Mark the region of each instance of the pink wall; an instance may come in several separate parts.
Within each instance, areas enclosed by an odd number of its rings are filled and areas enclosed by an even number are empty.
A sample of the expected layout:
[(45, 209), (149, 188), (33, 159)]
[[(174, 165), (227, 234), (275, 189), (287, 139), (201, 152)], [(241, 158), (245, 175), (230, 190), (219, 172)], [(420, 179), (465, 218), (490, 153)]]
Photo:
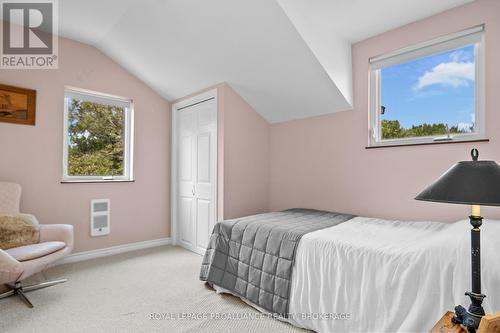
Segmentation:
[[(67, 223), (75, 226), (76, 252), (121, 244), (167, 237), (170, 229), (169, 200), (170, 119), (168, 102), (95, 48), (66, 39), (59, 39), (60, 66), (59, 70), (0, 70), (0, 83), (35, 89), (37, 90), (37, 113), (36, 126), (29, 126), (0, 123), (0, 180), (18, 182), (23, 186), (22, 211), (35, 214), (41, 223)], [(63, 97), (65, 85), (133, 98), (135, 105), (135, 183), (105, 184), (61, 184), (62, 172), (63, 108)], [(95, 198), (111, 198), (111, 235), (99, 237), (90, 237), (89, 216), (89, 201)]]
[(224, 121), (224, 219), (233, 218), (268, 211), (269, 163), (269, 151), (270, 125), (228, 85), (224, 85), (224, 109), (223, 113)]
[[(275, 210), (293, 207), (307, 207), (352, 213), (360, 215), (417, 220), (422, 219), (450, 221), (464, 218), (469, 212), (466, 206), (426, 203), (413, 200), (414, 196), (458, 160), (468, 159), (470, 149), (474, 146), (480, 150), (481, 158), (500, 161), (500, 61), (500, 0), (479, 0), (472, 3), (357, 43), (352, 47), (354, 92), (354, 110), (334, 114), (273, 125), (271, 130), (270, 161), (270, 209)], [(490, 142), (477, 144), (460, 144), (374, 149), (366, 150), (368, 120), (368, 58), (393, 50), (476, 25), (486, 23), (486, 90), (487, 132)], [(483, 209), (484, 216), (500, 218), (500, 208)]]
[(270, 125), (242, 98), (226, 82), (207, 88), (174, 101), (173, 104), (207, 91), (217, 88), (218, 96), (218, 211), (219, 220), (239, 217), (268, 211), (269, 177), (269, 147)]
[[(500, 114), (496, 110), (500, 104), (500, 62), (500, 0), (478, 0), (473, 3), (368, 39), (353, 46), (354, 110), (330, 115), (271, 125), (259, 116), (230, 86), (223, 84), (215, 86), (219, 92), (219, 173), (225, 176), (218, 179), (220, 203), (219, 210), (227, 218), (293, 207), (306, 207), (354, 213), (360, 215), (407, 219), (457, 220), (467, 214), (467, 207), (417, 202), (412, 199), (417, 193), (458, 160), (467, 159), (471, 146), (479, 147), (482, 158), (500, 160)], [(28, 126), (0, 123), (0, 180), (19, 182), (24, 188), (22, 211), (36, 214), (41, 223), (69, 223), (75, 226), (76, 252), (138, 241), (168, 237), (170, 230), (170, 116), (168, 102), (93, 47), (65, 39), (60, 39), (60, 70), (0, 70), (0, 83), (37, 89), (37, 126)], [(487, 129), (490, 143), (391, 148), (366, 150), (368, 102), (368, 58), (386, 52), (476, 25), (486, 23), (486, 58), (487, 66), (486, 89)], [(66, 85), (134, 98), (135, 105), (135, 183), (115, 184), (60, 184), (62, 169), (62, 143), (63, 93)], [(94, 198), (110, 198), (112, 210), (111, 235), (91, 238), (89, 230), (89, 201)], [(484, 209), (485, 216), (500, 218), (500, 208)]]

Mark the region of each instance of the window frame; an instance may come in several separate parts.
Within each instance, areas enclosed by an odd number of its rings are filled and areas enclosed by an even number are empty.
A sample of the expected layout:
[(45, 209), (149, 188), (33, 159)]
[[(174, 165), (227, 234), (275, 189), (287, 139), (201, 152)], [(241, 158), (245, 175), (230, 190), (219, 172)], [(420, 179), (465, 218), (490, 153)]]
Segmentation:
[[(367, 148), (393, 146), (448, 143), (487, 140), (486, 133), (485, 108), (485, 59), (484, 24), (457, 32), (381, 55), (369, 59), (369, 91), (368, 144)], [(423, 57), (463, 47), (471, 44), (475, 45), (474, 49), (475, 55), (475, 125), (473, 133), (467, 133), (420, 137), (389, 139), (382, 139), (380, 111), (381, 86), (380, 73), (382, 69), (390, 66), (407, 62)]]
[[(79, 88), (66, 86), (64, 90), (63, 145), (63, 170), (62, 183), (121, 182), (133, 182), (133, 159), (134, 137), (134, 104), (133, 99)], [(68, 124), (69, 114), (69, 101), (76, 96), (80, 96), (82, 100), (99, 103), (108, 104), (113, 104), (123, 106), (125, 110), (124, 147), (124, 174), (120, 176), (74, 176), (68, 175), (68, 160), (69, 128)]]

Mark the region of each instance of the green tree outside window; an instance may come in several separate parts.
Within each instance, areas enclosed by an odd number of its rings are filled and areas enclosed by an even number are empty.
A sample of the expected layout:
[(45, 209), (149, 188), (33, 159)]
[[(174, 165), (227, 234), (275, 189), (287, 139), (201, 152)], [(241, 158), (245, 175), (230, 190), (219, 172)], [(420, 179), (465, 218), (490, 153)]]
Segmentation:
[(413, 125), (411, 128), (402, 128), (398, 120), (381, 120), (382, 139), (392, 139), (407, 138), (428, 136), (432, 136), (452, 134), (456, 134), (469, 133), (473, 131), (473, 127), (466, 129), (460, 128), (459, 130), (458, 126), (454, 126), (448, 127), (446, 124), (440, 123)]
[(68, 156), (68, 176), (120, 176), (124, 175), (124, 147), (125, 125), (125, 109), (114, 105), (108, 105), (79, 100), (77, 99), (71, 99), (68, 109), (68, 133), (69, 137)]

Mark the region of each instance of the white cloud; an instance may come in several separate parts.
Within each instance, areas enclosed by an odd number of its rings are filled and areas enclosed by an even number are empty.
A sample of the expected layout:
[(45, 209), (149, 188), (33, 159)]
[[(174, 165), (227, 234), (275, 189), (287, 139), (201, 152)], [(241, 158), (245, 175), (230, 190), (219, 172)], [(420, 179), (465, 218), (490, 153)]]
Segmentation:
[(475, 78), (475, 67), (473, 62), (449, 62), (447, 63), (442, 63), (436, 66), (430, 71), (425, 72), (422, 76), (419, 77), (414, 89), (419, 90), (427, 86), (439, 84), (438, 85), (455, 87), (466, 86)]
[(467, 62), (471, 60), (471, 54), (463, 51), (464, 50), (456, 50), (449, 55), (449, 58), (454, 62)]
[(472, 123), (460, 122), (457, 126), (459, 131), (464, 132), (469, 132), (473, 131), (470, 129), (474, 126), (473, 125)]

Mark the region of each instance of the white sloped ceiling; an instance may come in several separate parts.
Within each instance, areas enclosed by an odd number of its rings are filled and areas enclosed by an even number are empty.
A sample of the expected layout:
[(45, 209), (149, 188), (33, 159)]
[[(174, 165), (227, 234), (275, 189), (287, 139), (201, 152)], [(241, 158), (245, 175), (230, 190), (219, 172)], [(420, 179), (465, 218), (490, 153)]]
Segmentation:
[[(149, 85), (168, 100), (174, 100), (211, 85), (226, 81), (270, 123), (280, 122), (351, 109), (352, 98), (351, 43), (464, 3), (471, 0), (422, 0), (416, 1), (382, 0), (237, 0), (65, 0), (59, 2), (60, 35), (95, 46)], [(393, 9), (375, 12), (373, 2)]]

